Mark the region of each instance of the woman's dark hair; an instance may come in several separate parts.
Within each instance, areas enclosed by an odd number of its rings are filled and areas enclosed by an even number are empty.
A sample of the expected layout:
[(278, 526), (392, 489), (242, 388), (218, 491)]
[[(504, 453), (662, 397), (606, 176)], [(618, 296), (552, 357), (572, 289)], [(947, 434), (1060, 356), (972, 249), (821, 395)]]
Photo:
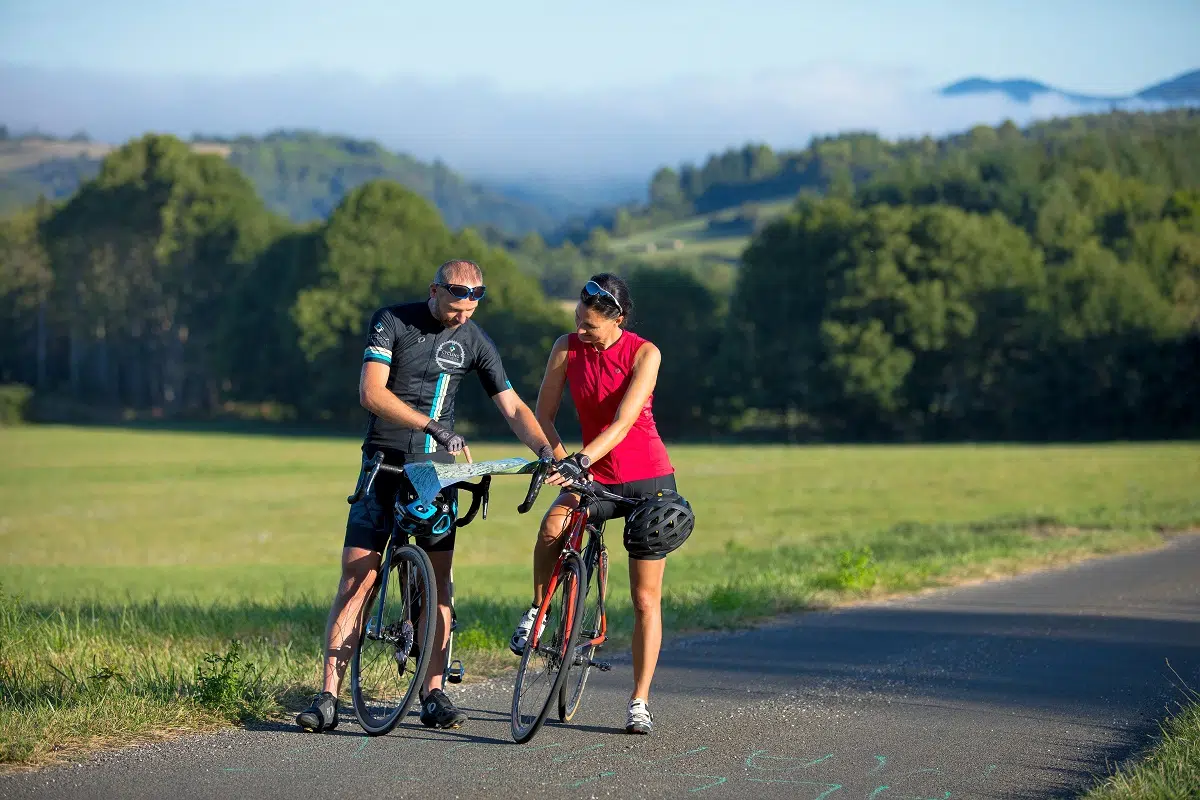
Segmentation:
[(626, 282), (616, 275), (609, 273), (599, 273), (589, 278), (616, 299), (616, 303), (609, 297), (602, 294), (589, 295), (586, 289), (581, 290), (580, 300), (586, 308), (593, 309), (607, 319), (613, 320), (623, 315), (624, 319), (621, 324), (622, 329), (628, 327), (633, 319), (633, 303)]

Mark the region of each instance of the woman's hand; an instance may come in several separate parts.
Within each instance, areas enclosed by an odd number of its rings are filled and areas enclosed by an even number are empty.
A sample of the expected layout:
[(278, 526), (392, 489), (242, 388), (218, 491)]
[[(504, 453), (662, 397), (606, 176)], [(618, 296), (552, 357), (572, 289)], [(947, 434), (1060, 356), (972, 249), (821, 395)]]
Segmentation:
[(584, 453), (580, 452), (566, 457), (554, 463), (553, 470), (546, 480), (548, 484), (558, 486), (568, 486), (575, 483), (588, 481), (592, 478), (588, 472), (591, 462), (589, 457)]

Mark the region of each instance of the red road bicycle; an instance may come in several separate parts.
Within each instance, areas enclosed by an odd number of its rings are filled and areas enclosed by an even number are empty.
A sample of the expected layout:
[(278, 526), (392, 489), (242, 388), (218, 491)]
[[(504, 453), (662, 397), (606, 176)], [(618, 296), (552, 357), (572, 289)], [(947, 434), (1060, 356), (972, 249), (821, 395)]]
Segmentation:
[[(565, 526), (565, 544), (551, 576), (524, 650), (516, 677), (511, 713), (511, 731), (515, 742), (528, 742), (540, 729), (556, 699), (560, 721), (569, 723), (578, 711), (591, 668), (609, 671), (612, 665), (595, 659), (595, 654), (607, 639), (606, 600), (608, 556), (603, 539), (603, 522), (598, 526), (589, 522), (589, 506), (593, 501), (601, 499), (632, 506), (641, 500), (619, 496), (590, 481), (577, 481), (566, 488), (580, 495), (580, 505), (571, 512)], [(544, 462), (533, 474), (525, 501), (517, 508), (521, 514), (530, 510), (551, 468)]]

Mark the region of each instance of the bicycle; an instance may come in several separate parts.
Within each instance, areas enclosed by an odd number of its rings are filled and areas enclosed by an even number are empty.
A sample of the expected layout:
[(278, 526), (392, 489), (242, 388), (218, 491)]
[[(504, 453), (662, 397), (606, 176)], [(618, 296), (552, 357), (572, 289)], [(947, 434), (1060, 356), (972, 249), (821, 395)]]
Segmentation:
[[(589, 507), (592, 501), (600, 499), (633, 506), (641, 500), (617, 495), (593, 482), (577, 481), (565, 488), (580, 494), (580, 503), (568, 516), (564, 546), (553, 571), (524, 649), (515, 682), (510, 721), (511, 732), (516, 743), (526, 743), (540, 730), (556, 697), (560, 722), (569, 723), (578, 711), (590, 672), (593, 668), (608, 672), (612, 666), (594, 657), (607, 638), (606, 598), (608, 557), (603, 538), (603, 522), (598, 526), (589, 522)], [(535, 656), (543, 656), (549, 689), (545, 697), (523, 704), (525, 694), (540, 681), (530, 670)], [(535, 471), (525, 500), (518, 508), (519, 513), (526, 513), (537, 498), (549, 468), (543, 467)], [(579, 671), (568, 694), (569, 675), (575, 667)], [(581, 549), (585, 532), (588, 544)]]
[[(367, 734), (377, 736), (388, 734), (406, 714), (430, 667), (430, 649), (423, 644), (432, 641), (436, 633), (437, 597), (432, 563), (424, 550), (410, 541), (395, 515), (376, 581), (363, 611), (364, 625), (351, 661), (351, 698), (360, 725)], [(379, 471), (407, 476), (405, 468), (384, 464), (384, 454), (376, 453), (372, 460), (365, 464), (354, 493), (346, 499), (351, 505), (370, 492)], [(481, 508), (486, 520), (491, 475), (483, 475), (479, 483), (457, 482), (451, 484), (473, 494), (470, 510), (456, 523), (459, 528), (469, 525)], [(453, 639), (457, 624), (451, 583), (451, 623), (442, 677), (452, 683), (460, 683), (465, 673), (461, 660), (453, 660)], [(397, 607), (388, 609), (388, 600), (398, 601)], [(402, 492), (397, 492), (397, 504), (401, 503)], [(364, 655), (367, 648), (378, 653)]]

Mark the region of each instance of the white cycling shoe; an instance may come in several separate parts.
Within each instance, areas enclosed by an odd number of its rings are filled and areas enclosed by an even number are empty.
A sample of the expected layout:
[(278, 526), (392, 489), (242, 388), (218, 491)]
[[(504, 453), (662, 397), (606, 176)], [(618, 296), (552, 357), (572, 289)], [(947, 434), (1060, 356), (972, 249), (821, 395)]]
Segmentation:
[(640, 699), (635, 699), (630, 702), (626, 725), (626, 733), (647, 735), (652, 732), (653, 722), (646, 702)]
[[(533, 625), (539, 610), (537, 606), (533, 606), (525, 612), (510, 640), (510, 650), (516, 655), (522, 655)], [(544, 631), (547, 620), (543, 619), (539, 629), (539, 638)]]

